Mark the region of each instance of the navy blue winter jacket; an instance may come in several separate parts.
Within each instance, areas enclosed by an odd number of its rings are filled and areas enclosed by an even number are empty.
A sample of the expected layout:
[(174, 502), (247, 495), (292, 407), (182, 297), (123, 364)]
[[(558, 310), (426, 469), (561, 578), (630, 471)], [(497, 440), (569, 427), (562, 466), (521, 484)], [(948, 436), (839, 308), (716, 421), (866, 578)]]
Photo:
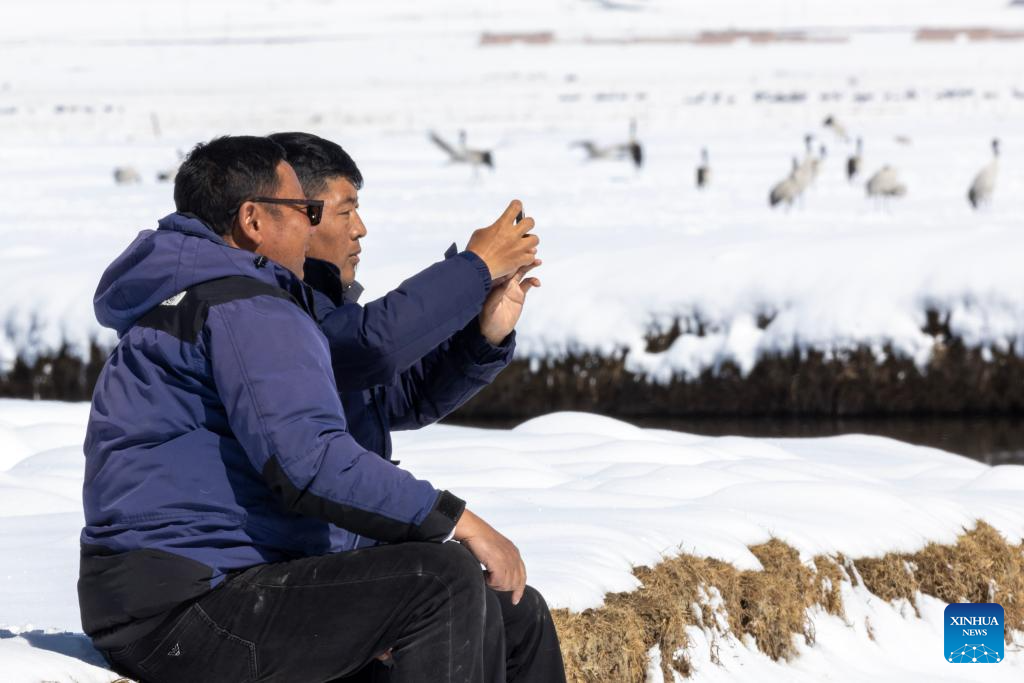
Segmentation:
[(143, 231), (104, 273), (93, 301), (98, 320), (121, 337), (97, 381), (85, 442), (84, 514), (79, 593), (83, 627), (99, 648), (111, 649), (127, 644), (155, 627), (173, 608), (212, 589), (230, 572), (254, 565), (350, 549), (360, 544), (360, 535), (387, 542), (444, 540), (465, 508), (462, 501), (419, 480), (361, 446), (349, 432), (333, 377), (328, 344), (312, 317), (312, 291), (287, 270), (266, 258), (228, 246), (196, 217), (174, 213), (160, 221), (157, 231)]
[(471, 252), (457, 253), (453, 244), (443, 260), (410, 277), (385, 296), (361, 306), (357, 302), (360, 286), (343, 289), (336, 266), (318, 259), (306, 259), (305, 280), (314, 290), (317, 317), (332, 352), (332, 362), (351, 434), (369, 450), (390, 459), (392, 451), (390, 431), (416, 429), (442, 419), (487, 386), (512, 361), (515, 345), (514, 331), (498, 346), (491, 345), (480, 333), (477, 317), (491, 284), (486, 264)]

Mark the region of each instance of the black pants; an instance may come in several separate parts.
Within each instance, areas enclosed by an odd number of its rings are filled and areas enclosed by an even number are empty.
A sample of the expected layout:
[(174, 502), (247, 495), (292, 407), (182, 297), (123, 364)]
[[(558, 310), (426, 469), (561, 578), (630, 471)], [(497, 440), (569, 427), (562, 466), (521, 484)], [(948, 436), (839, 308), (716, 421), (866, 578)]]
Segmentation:
[[(254, 567), (239, 574), (174, 615), (157, 630), (122, 649), (107, 654), (119, 673), (155, 683), (177, 683), (275, 681), (286, 683), (320, 683), (331, 680), (400, 683), (564, 683), (565, 677), (557, 636), (547, 607), (539, 593), (529, 588), (517, 607), (511, 605), (510, 595), (487, 589), (478, 561), (459, 544), (403, 543)], [(393, 658), (388, 666), (376, 661), (375, 656), (390, 650)]]

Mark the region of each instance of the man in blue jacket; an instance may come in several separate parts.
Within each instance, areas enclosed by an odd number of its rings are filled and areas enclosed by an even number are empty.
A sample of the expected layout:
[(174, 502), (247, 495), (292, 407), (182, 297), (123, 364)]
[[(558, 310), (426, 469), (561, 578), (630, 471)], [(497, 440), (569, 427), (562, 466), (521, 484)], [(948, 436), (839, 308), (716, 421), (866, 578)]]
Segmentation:
[[(334, 370), (351, 434), (366, 448), (390, 459), (392, 429), (414, 429), (436, 422), (463, 404), (494, 379), (512, 359), (515, 329), (528, 291), (540, 282), (524, 275), (541, 262), (537, 260), (490, 288), (482, 286), (472, 249), (475, 237), (466, 252), (457, 253), (453, 244), (445, 258), (404, 281), (398, 288), (363, 306), (356, 303), (362, 290), (355, 277), (366, 229), (360, 217), (358, 193), (364, 178), (353, 160), (338, 144), (308, 133), (276, 133), (269, 137), (282, 145), (307, 197), (324, 201), (324, 217), (311, 239), (304, 280), (313, 287), (317, 317), (331, 349)], [(513, 605), (510, 593), (489, 590), (487, 618), (494, 623), (487, 632), (504, 638), (507, 650), (518, 655), (507, 660), (507, 680), (554, 680), (543, 672), (562, 667), (557, 647), (540, 646), (548, 654), (524, 653), (523, 642), (529, 640), (532, 625), (551, 621), (542, 597), (527, 585), (525, 600)], [(553, 629), (547, 636), (557, 645)], [(522, 209), (517, 203), (509, 211)]]
[[(380, 298), (359, 306), (362, 286), (354, 279), (367, 230), (360, 217), (358, 193), (364, 181), (356, 163), (338, 144), (308, 133), (276, 133), (268, 137), (282, 146), (308, 197), (324, 201), (324, 216), (310, 240), (304, 279), (313, 289), (317, 319), (332, 351), (332, 362), (351, 434), (367, 449), (390, 459), (392, 450), (390, 430), (417, 429), (447, 416), (488, 384), (513, 360), (515, 329), (528, 291), (541, 283), (525, 274), (541, 263), (539, 259), (488, 287), (491, 274), (482, 279), (473, 237), (465, 252), (458, 253), (453, 243), (442, 260), (417, 273)], [(527, 229), (534, 223), (528, 216), (522, 225)], [(522, 210), (518, 202), (507, 211)]]
[[(161, 220), (157, 231), (143, 231), (103, 275), (94, 302), (98, 321), (117, 330), (120, 339), (97, 381), (85, 444), (84, 513), (79, 591), (83, 628), (119, 671), (146, 681), (322, 681), (356, 672), (385, 651), (393, 653), (392, 681), (491, 681), (486, 665), (495, 658), (484, 635), (487, 592), (478, 567), (488, 566), (492, 586), (522, 596), (526, 571), (515, 547), (450, 493), (438, 490), (363, 448), (349, 433), (333, 378), (328, 346), (312, 316), (312, 294), (301, 278), (311, 228), (321, 220), (323, 204), (306, 198), (281, 146), (263, 137), (225, 137), (197, 147), (184, 162), (174, 183), (177, 212)], [(488, 277), (504, 278), (535, 260), (536, 240), (507, 213), (478, 239)], [(361, 536), (386, 543), (356, 550)], [(461, 544), (441, 543), (453, 535)]]

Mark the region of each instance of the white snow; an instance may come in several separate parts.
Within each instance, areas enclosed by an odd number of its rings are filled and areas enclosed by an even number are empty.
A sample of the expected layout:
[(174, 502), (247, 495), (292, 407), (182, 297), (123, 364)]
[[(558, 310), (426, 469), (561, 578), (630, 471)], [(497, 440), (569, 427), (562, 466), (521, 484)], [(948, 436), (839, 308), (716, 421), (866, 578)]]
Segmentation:
[[(927, 362), (933, 341), (921, 331), (928, 306), (950, 312), (953, 332), (990, 355), (1024, 343), (1024, 230), (1024, 172), (1017, 161), (1024, 146), (1024, 41), (916, 42), (920, 27), (1024, 29), (1024, 9), (1002, 0), (717, 0), (560, 0), (334, 3), (325, 0), (129, 1), (38, 0), (3, 5), (0, 33), (0, 372), (22, 356), (113, 342), (92, 317), (91, 296), (101, 271), (138, 231), (173, 209), (170, 187), (153, 178), (196, 142), (220, 134), (306, 129), (338, 141), (354, 155), (367, 179), (360, 210), (369, 228), (360, 274), (370, 297), (381, 294), (489, 221), (516, 195), (539, 222), (543, 288), (531, 294), (519, 338), (524, 357), (628, 347), (631, 367), (660, 380), (733, 361), (746, 371), (764, 354), (814, 348), (836, 355), (861, 345)], [(521, 546), (532, 579), (556, 608), (599, 606), (604, 594), (637, 586), (630, 569), (682, 550), (757, 569), (747, 546), (778, 536), (808, 557), (827, 551), (862, 557), (949, 541), (982, 518), (1016, 544), (1024, 534), (1024, 466), (988, 467), (948, 453), (866, 436), (805, 440), (710, 438), (635, 427), (595, 416), (558, 413), (507, 431), (440, 427), (396, 436), (398, 455), (412, 471), (458, 493)], [(0, 401), (0, 675), (6, 682), (112, 680), (80, 631), (76, 594), (85, 405)], [(696, 680), (1020, 680), (1024, 665), (1019, 642), (1003, 663), (980, 670), (949, 667), (940, 657), (943, 604), (919, 596), (920, 617), (844, 583), (847, 621), (812, 611), (816, 642), (790, 663), (774, 663), (747, 643), (708, 628), (689, 630)], [(865, 140), (865, 177), (889, 162), (910, 188), (906, 199), (876, 208), (841, 173), (852, 147), (820, 126), (829, 113)], [(816, 187), (790, 212), (769, 212), (767, 190), (786, 174), (808, 131), (830, 150)], [(572, 140), (621, 141), (635, 117), (648, 162), (640, 175), (625, 165), (582, 162)], [(479, 174), (447, 164), (425, 138), (428, 128), (452, 137), (467, 128), (471, 145), (494, 146), (497, 170)], [(687, 43), (703, 30), (794, 30), (836, 42), (700, 46)], [(1004, 153), (994, 204), (978, 214), (967, 209), (966, 187), (989, 158), (989, 139), (1000, 136)], [(645, 353), (643, 335), (679, 317), (688, 331), (662, 354)], [(546, 33), (549, 44), (481, 46), (483, 34)], [(694, 169), (706, 145), (714, 178), (704, 194), (693, 189)], [(112, 172), (116, 166), (136, 167), (144, 182), (117, 187)], [(725, 624), (711, 586), (701, 612)], [(650, 682), (661, 681), (658, 660), (677, 654), (652, 652)], [(801, 104), (769, 103), (767, 98), (805, 93)]]
[[(850, 557), (878, 556), (891, 551), (913, 552), (929, 542), (949, 543), (980, 519), (992, 524), (1013, 544), (1024, 538), (1024, 465), (990, 467), (953, 454), (876, 437), (852, 436), (808, 440), (716, 438), (639, 428), (609, 418), (577, 413), (558, 413), (531, 420), (510, 431), (441, 426), (395, 434), (396, 455), (410, 471), (466, 498), (471, 507), (517, 543), (526, 561), (530, 583), (542, 591), (552, 606), (580, 610), (601, 605), (606, 592), (632, 590), (639, 584), (630, 569), (682, 552), (721, 559), (745, 570), (761, 568), (747, 547), (777, 538), (796, 547), (807, 562), (816, 554), (841, 552)], [(0, 471), (0, 662), (5, 681), (104, 680), (96, 668), (77, 659), (99, 662), (82, 639), (76, 595), (84, 430), (88, 405), (0, 400), (0, 433), (13, 445)], [(774, 663), (752, 646), (710, 627), (725, 623), (709, 586), (704, 629), (689, 629), (698, 682), (742, 675), (752, 680), (815, 680), (827, 674), (838, 680), (900, 680), (908, 676), (957, 679), (963, 669), (949, 670), (942, 658), (942, 603), (922, 596), (920, 620), (908, 605), (892, 605), (845, 583), (846, 621), (815, 610), (808, 614), (818, 639), (812, 647), (799, 641), (800, 656), (789, 664)], [(1019, 643), (1011, 648), (991, 680), (1010, 680), (1024, 669)], [(720, 651), (717, 664), (709, 661), (712, 640)]]
[[(353, 153), (368, 180), (360, 201), (368, 229), (361, 273), (369, 297), (381, 294), (496, 217), (509, 199), (518, 195), (538, 222), (544, 287), (533, 294), (520, 333), (521, 353), (536, 356), (628, 347), (630, 368), (662, 380), (731, 362), (748, 371), (762, 355), (808, 348), (839, 354), (857, 346), (898, 352), (925, 364), (933, 341), (921, 331), (926, 307), (952, 312), (952, 331), (988, 354), (1024, 344), (1024, 272), (1018, 264), (1023, 247), (1024, 173), (1017, 161), (1024, 146), (1024, 41), (919, 42), (913, 36), (920, 26), (988, 26), (1010, 31), (1024, 28), (1024, 11), (999, 0), (972, 2), (910, 0), (671, 3), (663, 1), (478, 3), (288, 3), (107, 2), (107, 9), (58, 0), (7, 6), (0, 30), (0, 271), (0, 368), (68, 343), (72, 353), (84, 354), (91, 338), (110, 345), (113, 336), (93, 320), (90, 298), (101, 271), (138, 231), (173, 209), (170, 186), (153, 179), (185, 149), (216, 134), (308, 129), (338, 140)], [(726, 28), (808, 29), (849, 38), (837, 43), (702, 46), (680, 43), (599, 44), (587, 39), (648, 39)], [(820, 126), (831, 113), (865, 141), (865, 176), (890, 162), (909, 186), (909, 197), (879, 209), (866, 200), (862, 184), (847, 185), (842, 169), (853, 147)], [(830, 149), (819, 180), (795, 210), (771, 212), (766, 204), (768, 189), (786, 174), (808, 131)], [(471, 145), (494, 146), (497, 169), (476, 177), (465, 167), (447, 165), (425, 137), (429, 128), (451, 137), (466, 127)], [(635, 116), (649, 163), (639, 175), (624, 163), (584, 163), (570, 141), (621, 142)], [(994, 205), (978, 214), (967, 208), (966, 187), (989, 158), (989, 139), (1000, 136), (1004, 152)], [(647, 354), (642, 336), (651, 328), (667, 329), (676, 317), (691, 329), (662, 354)], [(549, 45), (480, 45), (482, 33), (553, 31)], [(713, 182), (705, 194), (693, 189), (694, 168), (704, 145), (710, 150)], [(122, 164), (139, 169), (143, 183), (117, 187), (111, 171)], [(806, 93), (804, 104), (765, 103), (761, 94)], [(971, 89), (967, 97), (942, 98), (950, 90)]]

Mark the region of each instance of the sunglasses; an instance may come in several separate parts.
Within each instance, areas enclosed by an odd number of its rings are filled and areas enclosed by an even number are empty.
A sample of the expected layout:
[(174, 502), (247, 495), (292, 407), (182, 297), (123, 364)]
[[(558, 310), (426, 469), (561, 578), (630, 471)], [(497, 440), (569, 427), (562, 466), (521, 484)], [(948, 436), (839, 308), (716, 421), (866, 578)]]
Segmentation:
[[(311, 226), (317, 226), (321, 221), (323, 211), (324, 201), (320, 200), (278, 198), (268, 197), (253, 197), (245, 201), (283, 205), (288, 205), (298, 207), (304, 207), (304, 210), (309, 219)], [(240, 209), (240, 207), (231, 212), (231, 215), (237, 213)]]

